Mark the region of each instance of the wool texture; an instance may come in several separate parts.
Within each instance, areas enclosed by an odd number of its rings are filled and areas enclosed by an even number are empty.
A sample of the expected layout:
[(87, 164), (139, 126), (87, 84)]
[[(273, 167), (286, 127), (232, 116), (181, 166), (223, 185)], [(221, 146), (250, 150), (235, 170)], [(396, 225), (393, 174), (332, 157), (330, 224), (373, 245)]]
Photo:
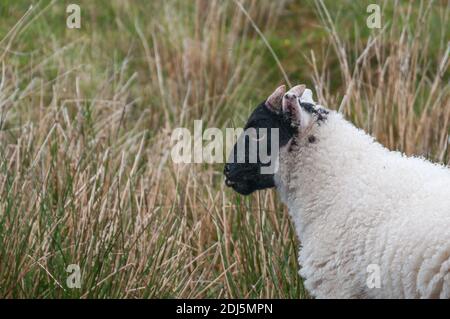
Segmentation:
[[(318, 298), (450, 298), (450, 170), (445, 166), (432, 163), (422, 158), (406, 156), (398, 152), (388, 150), (363, 131), (355, 127), (338, 113), (330, 110), (325, 121), (315, 124), (302, 136), (298, 136), (280, 150), (278, 171), (275, 175), (275, 184), (282, 199), (288, 207), (301, 245), (299, 254), (300, 274), (304, 279), (305, 286), (312, 295)], [(373, 287), (368, 283), (376, 273), (369, 272), (374, 267), (379, 270), (380, 287)]]

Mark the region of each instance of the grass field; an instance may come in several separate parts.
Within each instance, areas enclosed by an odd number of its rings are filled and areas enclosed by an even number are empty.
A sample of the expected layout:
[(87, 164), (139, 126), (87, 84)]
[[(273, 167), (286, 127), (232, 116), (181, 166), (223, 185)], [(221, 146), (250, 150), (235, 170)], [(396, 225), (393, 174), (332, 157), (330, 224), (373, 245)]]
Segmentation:
[[(0, 298), (139, 298), (174, 297), (309, 298), (298, 275), (297, 254), (299, 246), (286, 211), (273, 190), (243, 197), (226, 188), (223, 181), (221, 164), (175, 165), (170, 158), (170, 133), (177, 127), (193, 128), (193, 120), (202, 119), (205, 126), (222, 128), (242, 126), (251, 110), (287, 78), (291, 84), (304, 83), (313, 88), (320, 103), (345, 113), (348, 119), (374, 136), (387, 147), (450, 165), (449, 135), (450, 131), (449, 39), (449, 1), (242, 1), (242, 8), (234, 1), (179, 0), (157, 1), (84, 0), (76, 2), (81, 6), (81, 29), (67, 29), (66, 24), (66, 6), (73, 1), (24, 1), (2, 0), (0, 4)], [(382, 6), (382, 29), (368, 29), (366, 6), (373, 2)], [(69, 264), (79, 265), (81, 272), (81, 288), (68, 288)]]

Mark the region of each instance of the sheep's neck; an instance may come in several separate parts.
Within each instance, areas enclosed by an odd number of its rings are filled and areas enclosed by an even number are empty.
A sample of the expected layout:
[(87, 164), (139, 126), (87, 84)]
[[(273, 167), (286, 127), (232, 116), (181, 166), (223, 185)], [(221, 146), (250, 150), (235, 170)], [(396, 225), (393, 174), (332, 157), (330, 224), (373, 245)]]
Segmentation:
[[(293, 219), (300, 239), (313, 227), (317, 219), (326, 219), (337, 210), (332, 208), (340, 201), (339, 197), (349, 195), (340, 193), (340, 186), (358, 175), (360, 170), (364, 170), (370, 160), (371, 166), (373, 161), (373, 155), (385, 151), (378, 143), (374, 143), (372, 138), (346, 121), (337, 113), (331, 112), (326, 122), (313, 130), (313, 139), (307, 137), (298, 143), (296, 148), (282, 150), (280, 156), (280, 173), (277, 179), (277, 188), (283, 200), (289, 208), (289, 212)], [(370, 187), (370, 183), (362, 182), (355, 186), (355, 195), (365, 191), (364, 187)], [(340, 220), (344, 221), (347, 216), (334, 216), (334, 220), (338, 222)]]

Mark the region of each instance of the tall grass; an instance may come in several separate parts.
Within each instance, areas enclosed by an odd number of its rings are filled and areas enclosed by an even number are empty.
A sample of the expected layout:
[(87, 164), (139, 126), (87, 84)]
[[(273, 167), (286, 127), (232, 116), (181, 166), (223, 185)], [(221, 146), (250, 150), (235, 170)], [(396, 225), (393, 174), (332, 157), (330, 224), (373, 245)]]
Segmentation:
[[(194, 119), (204, 119), (204, 125), (222, 127), (244, 124), (247, 113), (283, 80), (282, 73), (250, 20), (234, 1), (202, 1), (126, 2), (118, 1), (82, 1), (82, 30), (65, 29), (65, 2), (38, 2), (29, 12), (27, 2), (6, 2), (0, 13), (0, 198), (0, 297), (48, 298), (249, 297), (308, 298), (298, 274), (297, 256), (298, 244), (286, 212), (273, 191), (263, 191), (248, 197), (239, 196), (224, 187), (221, 165), (175, 165), (170, 158), (170, 134), (173, 128), (184, 126), (191, 128)], [(448, 138), (450, 122), (448, 71), (448, 4), (423, 2), (424, 11), (412, 4), (395, 7), (385, 2), (386, 29), (370, 31), (352, 42), (346, 25), (340, 25), (342, 16), (330, 14), (333, 3), (244, 1), (243, 6), (269, 42), (293, 82), (299, 80), (314, 86), (321, 103), (334, 108), (341, 106), (347, 117), (376, 136), (388, 147), (426, 156), (443, 163), (449, 163)], [(81, 269), (81, 288), (69, 288), (66, 283), (68, 264), (78, 264)], [(428, 30), (441, 20), (441, 40), (435, 40)], [(285, 42), (293, 35), (298, 41)]]
[[(450, 103), (449, 99), (450, 89), (448, 71), (450, 48), (448, 24), (450, 6), (448, 2), (435, 3), (431, 2), (409, 2), (403, 6), (397, 5), (392, 8), (385, 4), (381, 15), (385, 18), (385, 27), (370, 34), (367, 40), (362, 42), (360, 37), (356, 37), (351, 47), (346, 44), (337, 30), (328, 10), (323, 1), (317, 1), (317, 8), (321, 21), (327, 30), (330, 42), (339, 66), (339, 76), (345, 89), (344, 99), (339, 103), (338, 96), (330, 92), (329, 86), (336, 76), (331, 77), (327, 70), (317, 64), (314, 52), (311, 52), (310, 62), (314, 71), (314, 84), (320, 100), (324, 103), (331, 103), (335, 105), (360, 127), (377, 137), (380, 142), (392, 149), (400, 150), (409, 155), (420, 155), (431, 158), (436, 161), (449, 164), (448, 148), (450, 124)], [(430, 43), (434, 25), (431, 21), (441, 22), (441, 28), (435, 36), (440, 40), (436, 43)]]

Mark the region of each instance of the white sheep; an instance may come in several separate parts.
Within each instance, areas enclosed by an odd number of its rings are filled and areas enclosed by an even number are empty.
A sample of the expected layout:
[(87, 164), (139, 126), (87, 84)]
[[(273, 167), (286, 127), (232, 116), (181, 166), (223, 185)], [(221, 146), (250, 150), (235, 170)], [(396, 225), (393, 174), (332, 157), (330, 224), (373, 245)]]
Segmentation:
[(450, 298), (450, 170), (446, 167), (432, 163), (422, 158), (408, 157), (398, 152), (389, 151), (364, 132), (347, 121), (338, 113), (314, 104), (309, 89), (298, 100), (299, 92), (297, 86), (297, 91), (290, 91), (284, 95), (281, 110), (298, 132), (280, 150), (278, 171), (274, 176), (275, 185), (293, 220), (301, 245), (299, 256), (300, 274), (304, 279), (305, 286), (312, 295), (319, 298)]

